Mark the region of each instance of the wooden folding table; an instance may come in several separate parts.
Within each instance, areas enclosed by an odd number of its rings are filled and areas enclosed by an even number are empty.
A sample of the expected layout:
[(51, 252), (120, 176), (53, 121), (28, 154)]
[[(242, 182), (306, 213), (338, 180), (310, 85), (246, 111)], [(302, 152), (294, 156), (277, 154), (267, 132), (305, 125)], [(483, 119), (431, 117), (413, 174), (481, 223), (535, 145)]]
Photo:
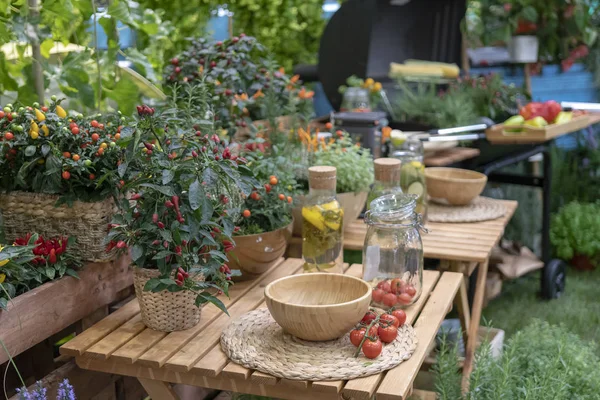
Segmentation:
[[(457, 293), (464, 289), (463, 274), (451, 272), (425, 271), (423, 291), (418, 301), (407, 310), (407, 323), (413, 324), (418, 340), (418, 345), (412, 357), (395, 368), (376, 375), (345, 381), (302, 381), (281, 379), (270, 375), (248, 369), (229, 361), (219, 345), (220, 334), (232, 319), (256, 308), (264, 307), (264, 289), (267, 284), (281, 277), (302, 272), (302, 260), (296, 259), (283, 260), (257, 279), (238, 283), (230, 289), (230, 299), (224, 299), (231, 317), (223, 314), (211, 305), (203, 307), (200, 324), (188, 330), (169, 333), (158, 332), (148, 328), (142, 323), (137, 299), (131, 302), (62, 346), (60, 350), (62, 354), (76, 357), (77, 364), (84, 369), (135, 377), (139, 380), (151, 397), (156, 400), (173, 400), (178, 398), (170, 384), (182, 384), (287, 399), (368, 399), (376, 395), (378, 400), (404, 400), (412, 391), (413, 382)], [(353, 265), (346, 268), (345, 273), (360, 277), (362, 273), (362, 265)]]

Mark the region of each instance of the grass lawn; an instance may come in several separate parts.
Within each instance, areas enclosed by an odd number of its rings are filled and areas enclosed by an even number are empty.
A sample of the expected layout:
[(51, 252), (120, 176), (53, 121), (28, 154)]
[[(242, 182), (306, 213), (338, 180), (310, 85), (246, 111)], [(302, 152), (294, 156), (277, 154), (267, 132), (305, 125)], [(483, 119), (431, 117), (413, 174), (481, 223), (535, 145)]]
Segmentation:
[[(561, 298), (550, 301), (545, 301), (538, 297), (540, 282), (540, 276), (539, 272), (529, 274), (517, 280), (504, 282), (502, 293), (499, 297), (491, 301), (483, 311), (484, 318), (493, 326), (505, 330), (509, 336), (528, 325), (535, 318), (547, 321), (552, 324), (565, 324), (571, 332), (578, 334), (582, 339), (600, 344), (600, 292), (599, 288), (600, 280), (600, 268), (592, 272), (581, 272), (568, 269), (565, 292)], [(600, 345), (597, 350), (600, 354)]]

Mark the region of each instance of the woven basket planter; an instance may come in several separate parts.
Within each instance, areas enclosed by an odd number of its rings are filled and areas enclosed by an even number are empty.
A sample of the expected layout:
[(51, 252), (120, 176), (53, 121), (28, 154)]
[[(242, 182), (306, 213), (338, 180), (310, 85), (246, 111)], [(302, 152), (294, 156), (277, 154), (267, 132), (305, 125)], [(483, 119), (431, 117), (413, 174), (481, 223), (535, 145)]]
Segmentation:
[[(157, 331), (168, 332), (179, 331), (191, 328), (199, 323), (201, 315), (201, 309), (195, 305), (196, 294), (188, 290), (176, 292), (162, 291), (158, 292), (144, 291), (144, 287), (148, 280), (160, 276), (160, 271), (151, 269), (139, 268), (134, 268), (134, 285), (137, 298), (139, 302), (142, 320), (146, 326)], [(202, 276), (198, 276), (196, 280), (200, 281), (204, 279)]]
[(37, 233), (48, 238), (60, 236), (71, 236), (77, 238), (77, 252), (84, 261), (101, 262), (109, 261), (114, 258), (114, 253), (105, 253), (106, 245), (104, 241), (107, 234), (109, 224), (115, 211), (115, 205), (113, 199), (109, 198), (99, 202), (74, 202), (72, 208), (65, 204), (55, 207), (55, 203), (59, 200), (59, 195), (15, 191), (5, 194), (0, 194), (0, 208), (6, 241), (11, 244), (16, 238), (24, 236), (28, 233)]

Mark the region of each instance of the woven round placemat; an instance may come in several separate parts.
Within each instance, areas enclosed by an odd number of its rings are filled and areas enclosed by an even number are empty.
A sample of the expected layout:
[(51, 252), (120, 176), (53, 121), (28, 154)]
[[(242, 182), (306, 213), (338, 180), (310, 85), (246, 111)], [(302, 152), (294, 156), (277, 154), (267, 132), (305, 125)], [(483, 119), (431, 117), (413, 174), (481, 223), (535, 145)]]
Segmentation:
[(506, 208), (497, 200), (481, 196), (474, 199), (470, 204), (462, 206), (455, 206), (442, 203), (438, 200), (431, 201), (428, 208), (427, 220), (433, 222), (478, 222), (496, 219), (502, 217), (506, 212)]
[(405, 325), (398, 330), (398, 337), (394, 342), (384, 345), (381, 355), (375, 359), (368, 359), (361, 354), (358, 358), (353, 357), (356, 348), (351, 344), (348, 333), (339, 339), (325, 342), (311, 342), (302, 340), (284, 332), (271, 316), (267, 308), (262, 308), (250, 312), (233, 321), (222, 333), (221, 344), (223, 350), (231, 360), (247, 368), (270, 374), (277, 377), (295, 380), (346, 380), (376, 374), (394, 367), (411, 357), (417, 345), (417, 340), (413, 327)]

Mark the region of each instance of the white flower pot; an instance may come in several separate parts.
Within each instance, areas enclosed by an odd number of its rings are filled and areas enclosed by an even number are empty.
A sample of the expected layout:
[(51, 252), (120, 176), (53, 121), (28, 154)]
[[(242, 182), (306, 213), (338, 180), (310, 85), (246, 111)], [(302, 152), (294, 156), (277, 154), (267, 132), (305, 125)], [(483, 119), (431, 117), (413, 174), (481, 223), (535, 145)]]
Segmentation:
[(509, 51), (512, 63), (534, 63), (538, 61), (538, 55), (539, 41), (537, 37), (538, 36), (528, 35), (522, 36), (513, 36), (509, 44)]

